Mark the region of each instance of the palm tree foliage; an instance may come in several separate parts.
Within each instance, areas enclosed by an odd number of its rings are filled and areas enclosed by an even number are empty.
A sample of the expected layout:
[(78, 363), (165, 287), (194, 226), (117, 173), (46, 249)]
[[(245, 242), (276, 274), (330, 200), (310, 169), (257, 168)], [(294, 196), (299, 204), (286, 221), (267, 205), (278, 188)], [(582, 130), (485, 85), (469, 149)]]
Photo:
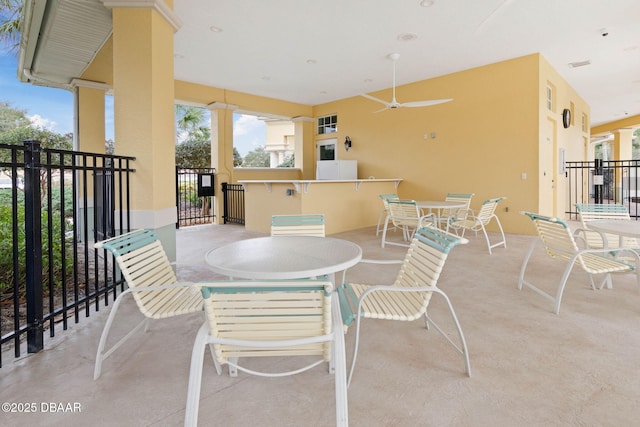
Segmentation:
[(20, 45), (20, 38), (25, 4), (24, 0), (0, 0), (0, 42), (9, 52), (17, 53)]

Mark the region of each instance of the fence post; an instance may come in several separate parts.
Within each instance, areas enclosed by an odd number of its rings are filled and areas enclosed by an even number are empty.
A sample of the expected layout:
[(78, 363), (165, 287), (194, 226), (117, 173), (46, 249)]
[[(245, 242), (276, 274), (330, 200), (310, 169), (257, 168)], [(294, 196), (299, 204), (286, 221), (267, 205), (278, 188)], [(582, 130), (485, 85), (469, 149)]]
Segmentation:
[(26, 312), (27, 330), (27, 353), (36, 353), (43, 349), (43, 337), (44, 333), (43, 320), (42, 254), (42, 245), (41, 194), (40, 178), (41, 162), (40, 155), (41, 149), (39, 141), (31, 140), (23, 141), (25, 147), (24, 158), (25, 166), (24, 175), (25, 211), (25, 247), (26, 257), (25, 261), (26, 269), (26, 296), (27, 308)]
[(603, 192), (604, 184), (603, 167), (603, 163), (602, 159), (595, 159), (594, 163), (595, 167), (593, 182), (594, 182), (594, 200), (596, 204), (603, 204)]

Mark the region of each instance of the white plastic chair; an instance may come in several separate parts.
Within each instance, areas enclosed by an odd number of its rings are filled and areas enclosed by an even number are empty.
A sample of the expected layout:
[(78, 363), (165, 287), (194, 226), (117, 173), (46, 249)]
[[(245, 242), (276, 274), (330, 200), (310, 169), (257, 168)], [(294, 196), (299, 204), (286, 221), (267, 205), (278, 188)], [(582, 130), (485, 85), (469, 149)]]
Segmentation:
[[(604, 233), (604, 241), (601, 233), (589, 229), (589, 222), (596, 220), (631, 220), (629, 212), (626, 206), (619, 204), (575, 204), (581, 224), (581, 228), (574, 231), (574, 236), (578, 239), (584, 241), (587, 247), (593, 249), (597, 249), (605, 247), (620, 247), (620, 236), (612, 234)], [(639, 249), (640, 246), (635, 238), (629, 237), (622, 237), (622, 247)]]
[[(640, 275), (635, 266), (613, 258), (608, 250), (604, 248), (598, 249), (579, 249), (572, 233), (567, 223), (561, 219), (528, 212), (522, 212), (532, 220), (539, 238), (534, 240), (522, 263), (518, 284), (520, 291), (524, 285), (550, 301), (554, 304), (554, 312), (558, 315), (565, 286), (574, 266), (577, 266), (589, 275), (592, 289), (596, 289), (593, 275), (605, 275), (600, 285), (599, 290), (607, 283), (611, 285), (611, 273), (620, 272), (636, 272), (640, 287)], [(548, 256), (555, 260), (565, 263), (566, 267), (558, 285), (554, 296), (525, 278), (526, 270), (532, 254), (535, 248), (540, 243)], [(640, 259), (635, 251), (629, 249), (627, 252), (632, 253), (636, 261), (636, 266), (640, 264)]]
[[(149, 319), (160, 319), (202, 311), (202, 297), (199, 290), (190, 283), (178, 283), (175, 274), (163, 248), (154, 231), (150, 230), (138, 230), (95, 243), (95, 247), (110, 251), (114, 256), (120, 271), (129, 287), (116, 298), (101, 335), (97, 351), (94, 372), (94, 381), (100, 377), (102, 364), (110, 355), (143, 326), (147, 331)], [(118, 309), (124, 298), (131, 294), (141, 313), (145, 316), (143, 320), (109, 349), (105, 350), (110, 329)]]
[[(219, 281), (203, 284), (202, 291), (207, 319), (198, 332), (195, 341), (192, 354), (185, 419), (185, 427), (197, 426), (202, 373), (205, 347), (209, 347), (217, 373), (221, 374), (223, 365), (228, 365), (230, 376), (237, 376), (239, 371), (259, 376), (276, 377), (300, 373), (326, 362), (335, 379), (336, 409), (336, 426), (348, 426), (347, 388), (344, 337), (338, 301), (330, 280), (323, 278), (286, 281)], [(293, 362), (297, 356), (304, 365), (285, 372), (268, 373), (251, 369), (247, 363), (240, 364), (240, 359), (255, 357), (290, 357)]]
[[(389, 210), (389, 215), (392, 225), (402, 230), (404, 242), (409, 242), (417, 229), (425, 225), (436, 223), (436, 218), (435, 214), (422, 215), (422, 214), (415, 200), (409, 200), (389, 199), (387, 202)], [(384, 225), (381, 241), (381, 247), (384, 248), (385, 244), (409, 247), (409, 243), (400, 243), (387, 240), (388, 222), (387, 220)]]
[[(390, 215), (388, 205), (388, 200), (399, 200), (397, 193), (388, 193), (386, 194), (380, 194), (379, 196), (382, 201), (383, 205), (383, 210), (380, 212), (376, 228), (376, 236), (378, 236), (384, 225), (388, 224), (390, 219)], [(383, 220), (385, 221), (383, 226)]]
[[(486, 241), (489, 253), (492, 254), (492, 248), (503, 245), (506, 249), (506, 240), (504, 232), (499, 219), (495, 212), (498, 205), (501, 201), (506, 199), (506, 196), (497, 198), (485, 200), (477, 214), (470, 210), (466, 212), (458, 211), (458, 215), (463, 215), (462, 219), (453, 217), (447, 224), (447, 232), (450, 228), (457, 234), (461, 231), (461, 236), (463, 236), (467, 230), (473, 231), (477, 235), (478, 231), (482, 231)], [(485, 227), (493, 220), (496, 222), (501, 236), (501, 240), (495, 243), (491, 243)]]
[(462, 208), (443, 208), (439, 215), (439, 227), (446, 229), (446, 226), (449, 220), (461, 220), (466, 219), (466, 215), (470, 208), (470, 203), (475, 193), (448, 193), (445, 198), (445, 201), (463, 203), (466, 205)]
[[(466, 374), (470, 376), (471, 370), (466, 342), (459, 322), (449, 298), (436, 284), (451, 249), (459, 244), (466, 244), (468, 240), (442, 231), (428, 225), (418, 230), (414, 236), (404, 261), (383, 261), (361, 260), (365, 262), (386, 264), (401, 263), (401, 268), (395, 282), (389, 286), (376, 286), (361, 284), (345, 283), (337, 290), (340, 297), (340, 306), (345, 327), (356, 321), (356, 336), (348, 383), (350, 384), (357, 358), (361, 318), (367, 318), (405, 321), (414, 321), (424, 316), (427, 329), (432, 324), (462, 356), (464, 361)], [(448, 307), (459, 336), (459, 344), (455, 343), (426, 313), (433, 294), (442, 296)]]
[(291, 215), (273, 215), (271, 223), (271, 236), (292, 236), (296, 235), (303, 236), (310, 236), (325, 237), (325, 219), (323, 214), (293, 214)]

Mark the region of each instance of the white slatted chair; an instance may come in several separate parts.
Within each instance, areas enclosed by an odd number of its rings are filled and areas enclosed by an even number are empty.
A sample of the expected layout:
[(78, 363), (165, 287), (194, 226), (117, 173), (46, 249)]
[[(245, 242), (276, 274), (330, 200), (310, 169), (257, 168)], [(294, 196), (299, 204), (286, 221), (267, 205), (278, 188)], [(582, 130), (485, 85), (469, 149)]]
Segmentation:
[[(417, 205), (416, 201), (412, 200), (389, 199), (387, 202), (389, 209), (389, 214), (391, 222), (393, 226), (401, 229), (403, 233), (403, 241), (408, 242), (412, 239), (413, 235), (418, 228), (429, 224), (433, 224), (437, 221), (435, 214), (431, 214), (423, 215)], [(409, 243), (400, 243), (387, 240), (388, 220), (384, 225), (381, 241), (381, 247), (384, 248), (385, 244), (408, 247)]]
[[(564, 220), (528, 212), (522, 212), (532, 220), (539, 237), (533, 241), (521, 267), (518, 284), (518, 290), (525, 286), (554, 303), (554, 312), (558, 315), (564, 289), (567, 281), (575, 265), (588, 274), (592, 289), (596, 289), (593, 275), (604, 275), (600, 290), (606, 283), (611, 284), (611, 274), (616, 272), (623, 273), (635, 272), (638, 277), (638, 283), (640, 287), (640, 276), (634, 265), (613, 258), (607, 249), (579, 249), (572, 233), (568, 225)], [(528, 264), (535, 247), (540, 244), (543, 246), (548, 256), (555, 260), (565, 263), (566, 267), (554, 295), (547, 292), (532, 283), (529, 279), (525, 279), (525, 275)], [(636, 261), (636, 266), (640, 264), (640, 259), (634, 251), (630, 250)]]
[(388, 224), (390, 220), (390, 215), (388, 205), (388, 200), (398, 200), (399, 198), (396, 193), (388, 193), (386, 194), (380, 194), (379, 196), (382, 201), (383, 205), (383, 210), (380, 212), (377, 224), (376, 231), (376, 235), (377, 237), (382, 229), (383, 225), (383, 220), (385, 221), (384, 224)]
[[(584, 241), (587, 247), (593, 249), (597, 249), (605, 247), (620, 247), (620, 236), (606, 233), (604, 235), (606, 241), (603, 242), (603, 236), (598, 232), (589, 229), (589, 222), (595, 220), (631, 220), (627, 207), (620, 204), (575, 204), (581, 224), (581, 228), (574, 231), (574, 236), (578, 239)], [(622, 237), (622, 247), (639, 249), (640, 245), (636, 239), (631, 237)]]
[[(365, 262), (387, 264), (398, 263), (403, 264), (395, 281), (391, 286), (377, 286), (349, 283), (345, 283), (338, 288), (343, 321), (346, 327), (356, 320), (356, 336), (348, 383), (350, 384), (357, 358), (361, 318), (410, 321), (425, 317), (425, 326), (433, 325), (462, 356), (464, 360), (466, 374), (470, 376), (471, 370), (466, 342), (459, 322), (452, 305), (446, 294), (437, 287), (437, 282), (450, 250), (458, 244), (466, 244), (468, 240), (445, 232), (431, 226), (427, 226), (418, 230), (414, 236), (404, 261), (383, 261), (361, 260)], [(442, 296), (447, 305), (458, 333), (460, 344), (456, 344), (426, 313), (433, 294)]]
[[(202, 291), (207, 319), (198, 332), (192, 353), (185, 421), (185, 427), (197, 426), (204, 352), (208, 345), (217, 373), (221, 374), (223, 365), (228, 365), (230, 376), (237, 376), (238, 371), (261, 376), (276, 377), (301, 373), (325, 362), (329, 363), (329, 370), (335, 377), (336, 411), (336, 426), (348, 426), (348, 412), (344, 337), (337, 295), (333, 293), (333, 285), (328, 278), (285, 281), (219, 281), (203, 284)], [(293, 362), (296, 356), (301, 356), (300, 361), (305, 365), (285, 372), (270, 373), (261, 372), (248, 368), (246, 363), (240, 364), (240, 359), (260, 357), (291, 357)], [(315, 356), (310, 362), (308, 356)]]
[[(154, 231), (150, 230), (138, 230), (95, 243), (95, 247), (110, 251), (114, 256), (120, 271), (129, 287), (117, 297), (109, 314), (98, 345), (94, 373), (94, 380), (100, 377), (102, 364), (110, 355), (143, 326), (147, 331), (149, 319), (160, 319), (202, 311), (202, 297), (198, 288), (191, 283), (178, 283), (176, 276), (163, 248)], [(139, 310), (145, 316), (143, 320), (109, 349), (105, 350), (110, 329), (118, 309), (124, 298), (131, 294)]]
[(296, 235), (303, 236), (310, 236), (325, 237), (325, 219), (323, 214), (296, 214), (294, 215), (273, 215), (271, 222), (271, 236), (292, 236)]
[(468, 212), (470, 209), (470, 204), (474, 193), (448, 193), (445, 198), (445, 201), (463, 203), (466, 205), (462, 208), (442, 208), (439, 217), (439, 227), (445, 229), (449, 221), (466, 219)]
[[(464, 219), (452, 218), (447, 224), (447, 231), (452, 230), (457, 234), (463, 236), (467, 230), (475, 232), (476, 236), (479, 230), (483, 232), (488, 248), (489, 254), (493, 254), (491, 249), (502, 245), (506, 248), (506, 240), (504, 232), (499, 219), (495, 212), (498, 205), (501, 201), (506, 199), (506, 196), (497, 198), (485, 200), (477, 214), (470, 210), (465, 213), (459, 210), (458, 215), (464, 215)], [(496, 222), (501, 236), (501, 240), (495, 243), (491, 243), (485, 227), (493, 220)]]

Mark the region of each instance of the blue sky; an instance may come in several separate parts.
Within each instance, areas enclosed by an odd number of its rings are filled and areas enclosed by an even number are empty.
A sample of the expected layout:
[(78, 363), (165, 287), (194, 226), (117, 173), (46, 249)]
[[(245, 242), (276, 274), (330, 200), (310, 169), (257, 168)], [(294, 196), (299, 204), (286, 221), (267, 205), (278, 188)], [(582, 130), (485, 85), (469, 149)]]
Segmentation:
[[(9, 102), (13, 108), (25, 110), (27, 115), (33, 123), (61, 134), (73, 132), (73, 96), (70, 91), (23, 83), (18, 80), (17, 73), (17, 56), (0, 51), (0, 101)], [(234, 144), (242, 156), (259, 146), (265, 146), (266, 136), (264, 122), (254, 116), (234, 115)], [(108, 95), (105, 99), (105, 109), (106, 139), (113, 139), (113, 98)]]

